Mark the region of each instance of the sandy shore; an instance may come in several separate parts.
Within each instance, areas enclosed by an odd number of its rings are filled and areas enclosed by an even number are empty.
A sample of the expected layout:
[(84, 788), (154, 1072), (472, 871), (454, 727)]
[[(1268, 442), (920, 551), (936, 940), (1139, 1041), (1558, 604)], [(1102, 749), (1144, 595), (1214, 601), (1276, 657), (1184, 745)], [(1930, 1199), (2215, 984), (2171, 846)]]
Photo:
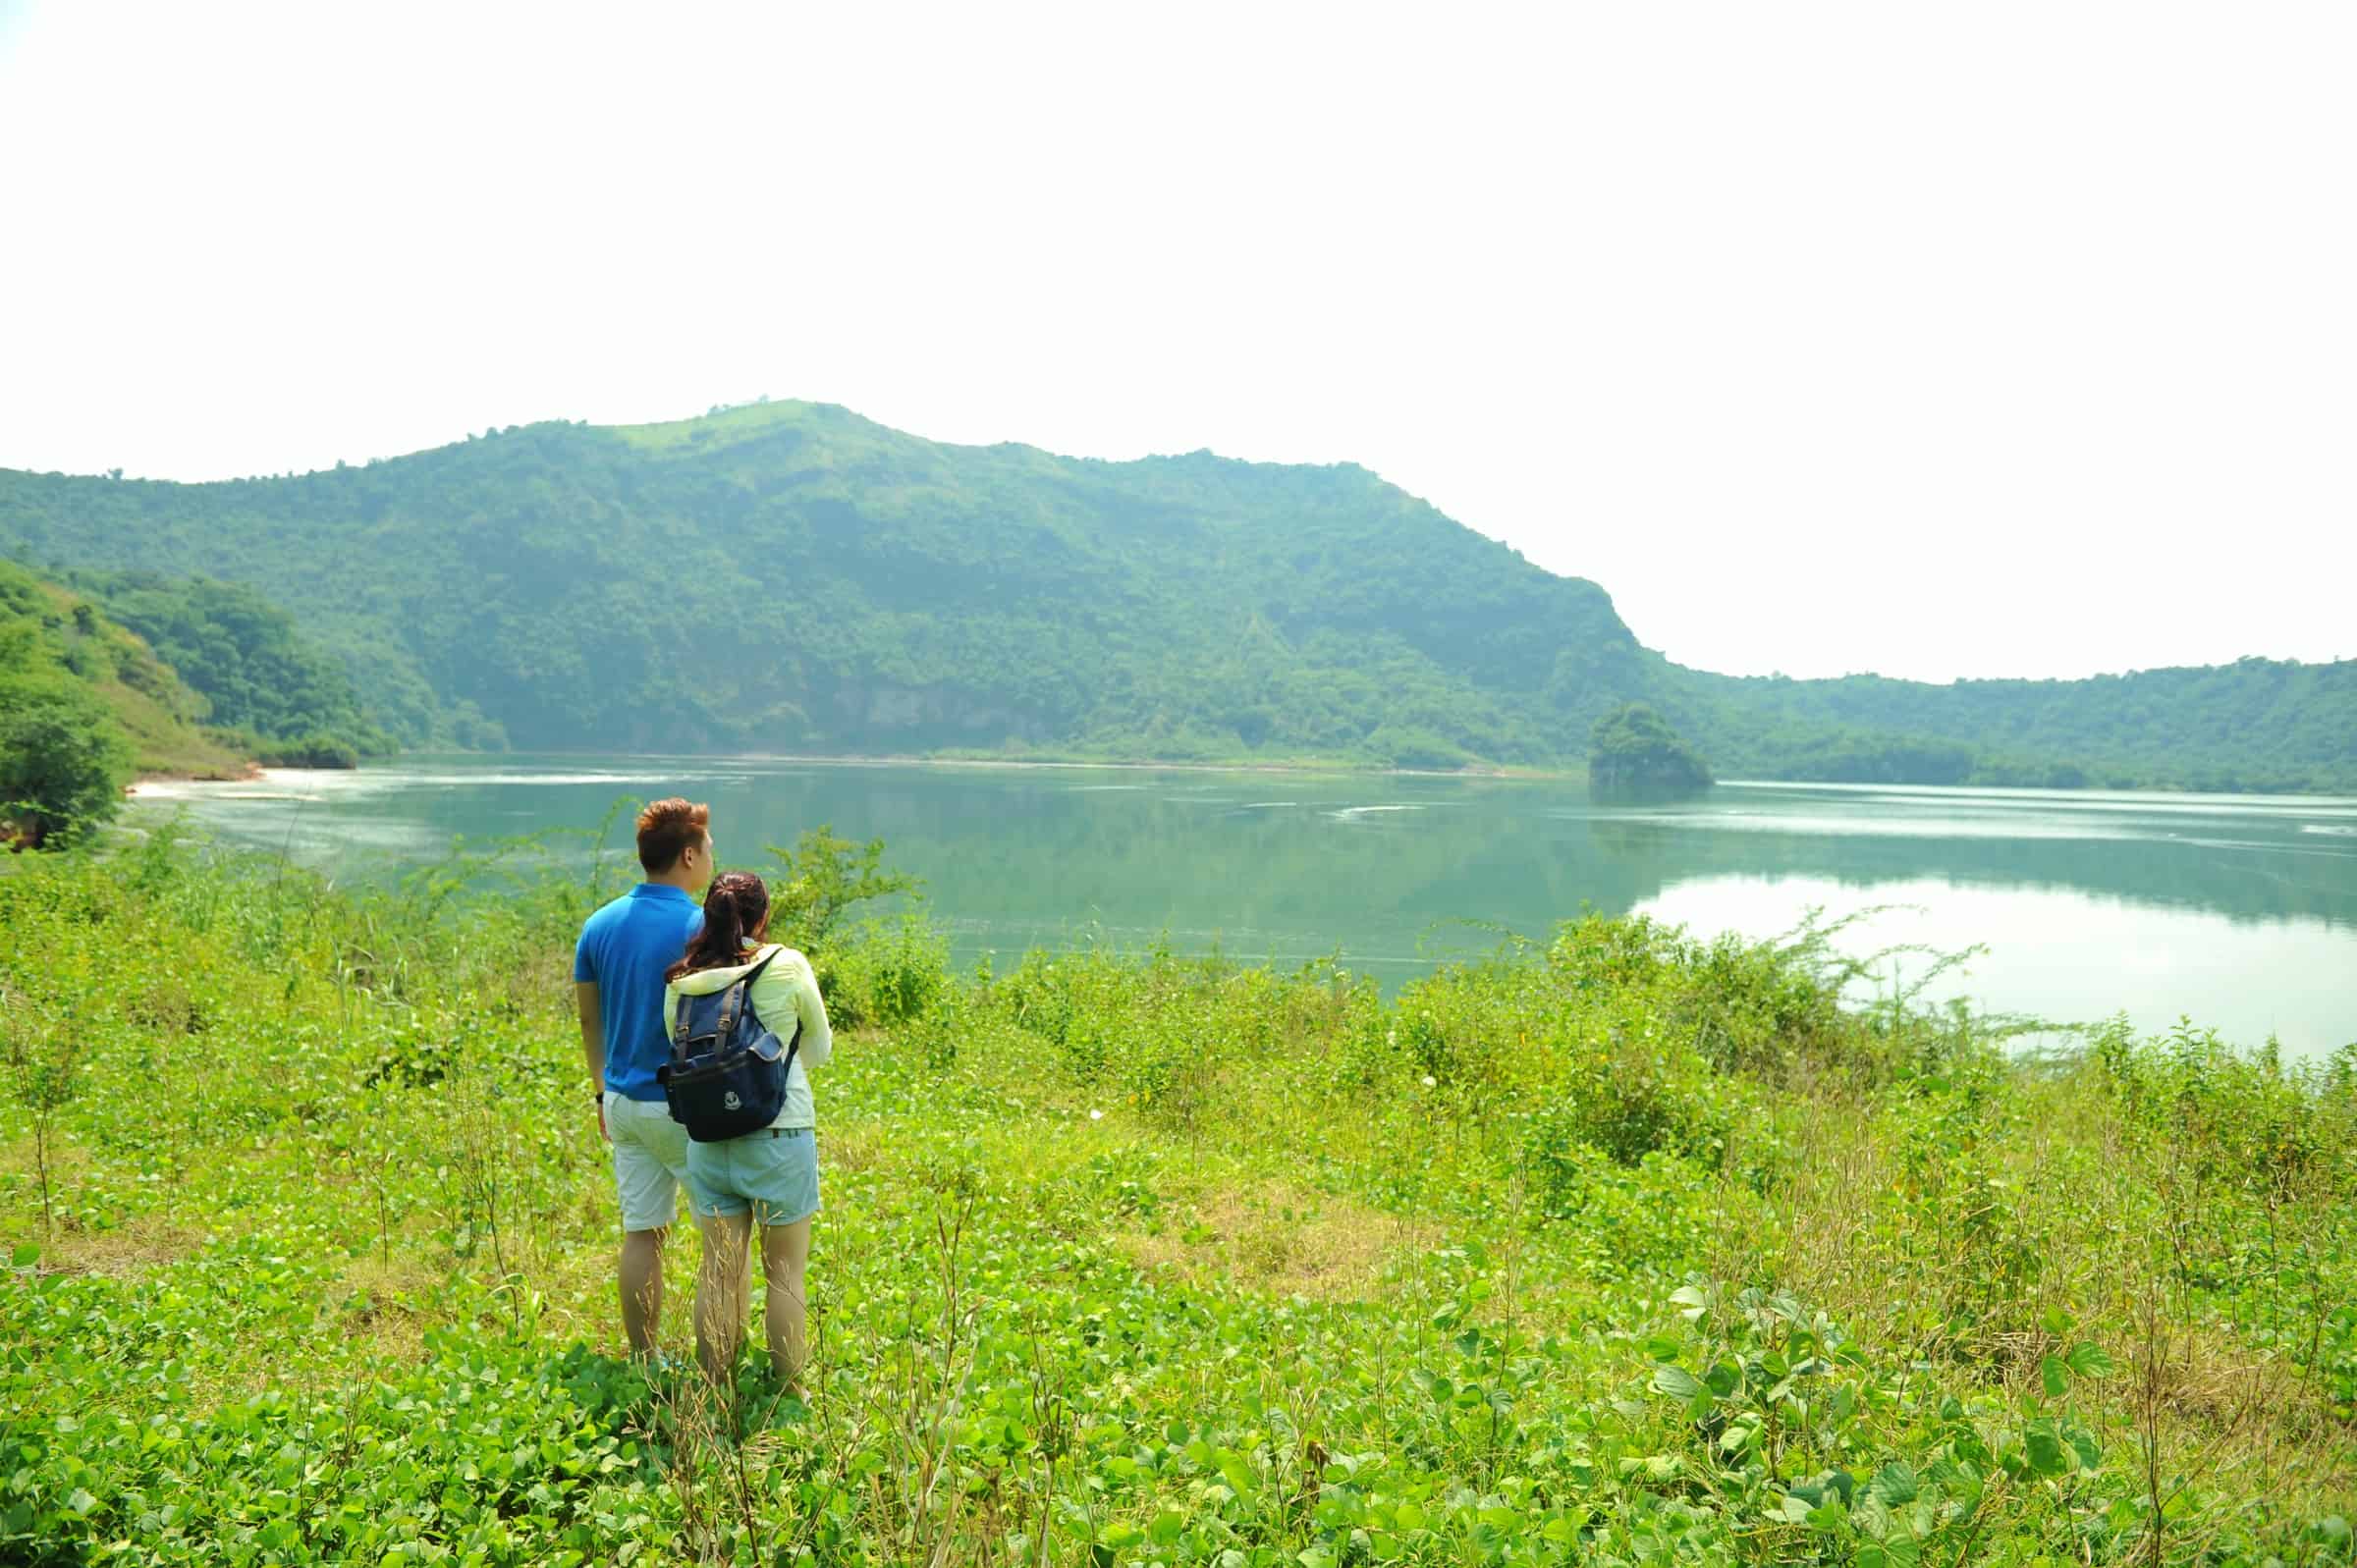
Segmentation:
[[(601, 753), (528, 753), (531, 758), (626, 763), (730, 762), (851, 768), (910, 767), (1021, 771), (1113, 771), (1328, 777), (1400, 777), (1501, 780), (1542, 780), (1574, 777), (1536, 769), (1481, 768), (1447, 770), (1360, 767), (1343, 763), (1300, 761), (1284, 763), (1143, 761), (883, 755), (879, 756), (808, 755), (785, 753), (630, 754)], [(318, 770), (256, 767), (237, 780), (162, 775), (143, 777), (126, 788), (127, 798), (186, 798), (192, 785), (271, 784), (291, 786), (314, 781), (324, 773), (342, 777), (368, 773), (387, 763), (398, 766), (405, 758), (398, 757), (355, 770)], [(507, 753), (425, 753), (436, 760), (462, 756), (466, 763), (497, 768)]]

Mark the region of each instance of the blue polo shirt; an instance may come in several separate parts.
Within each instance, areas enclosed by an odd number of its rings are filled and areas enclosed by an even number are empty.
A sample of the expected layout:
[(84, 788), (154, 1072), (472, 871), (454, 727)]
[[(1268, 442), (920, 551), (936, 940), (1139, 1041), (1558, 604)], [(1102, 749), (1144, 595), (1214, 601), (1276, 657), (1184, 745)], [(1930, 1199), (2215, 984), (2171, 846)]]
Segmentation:
[(575, 981), (599, 986), (607, 1088), (632, 1100), (661, 1103), (665, 1096), (654, 1074), (669, 1054), (668, 1032), (663, 1015), (666, 971), (684, 955), (687, 943), (702, 925), (702, 909), (681, 890), (666, 885), (642, 884), (594, 912), (585, 922), (576, 949)]

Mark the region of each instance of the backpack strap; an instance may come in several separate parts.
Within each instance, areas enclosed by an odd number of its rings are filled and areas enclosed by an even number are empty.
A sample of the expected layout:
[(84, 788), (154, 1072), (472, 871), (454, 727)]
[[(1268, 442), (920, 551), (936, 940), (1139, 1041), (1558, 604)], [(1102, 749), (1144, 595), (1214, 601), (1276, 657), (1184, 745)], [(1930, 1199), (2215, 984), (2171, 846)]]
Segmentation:
[(772, 950), (731, 987), (723, 1002), (717, 1026), (717, 1039), (724, 1043), (731, 1038), (733, 1029), (745, 1004), (749, 988), (784, 948), (774, 946)]

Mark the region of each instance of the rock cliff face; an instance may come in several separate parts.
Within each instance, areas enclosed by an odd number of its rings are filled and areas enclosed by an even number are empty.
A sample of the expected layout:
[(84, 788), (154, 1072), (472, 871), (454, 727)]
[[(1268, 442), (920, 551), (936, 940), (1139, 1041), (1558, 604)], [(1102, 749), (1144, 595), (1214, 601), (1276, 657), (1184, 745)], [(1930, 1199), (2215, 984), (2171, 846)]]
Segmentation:
[[(836, 688), (831, 705), (842, 732), (877, 735), (951, 736), (954, 740), (941, 743), (993, 744), (1010, 739), (1030, 740), (1038, 737), (1020, 715), (971, 690), (941, 684), (918, 687), (850, 682)], [(815, 730), (808, 738), (824, 738)]]

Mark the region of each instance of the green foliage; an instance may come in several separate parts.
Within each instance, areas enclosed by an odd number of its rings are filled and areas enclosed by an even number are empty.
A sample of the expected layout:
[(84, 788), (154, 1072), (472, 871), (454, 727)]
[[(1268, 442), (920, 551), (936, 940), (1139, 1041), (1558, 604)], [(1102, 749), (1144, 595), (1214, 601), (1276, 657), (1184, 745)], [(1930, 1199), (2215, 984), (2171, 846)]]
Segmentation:
[(1684, 732), (1697, 736), (1726, 776), (1839, 782), (2053, 787), (2164, 787), (2228, 791), (2335, 790), (2357, 787), (2357, 659), (2318, 665), (2247, 657), (2225, 666), (2154, 670), (2076, 680), (1959, 680), (1943, 686), (1857, 675), (1830, 680), (1721, 676), (1672, 668), (1653, 700)]
[[(1919, 1424), (1912, 1457), (1890, 1454), (1886, 1416), (1909, 1405), (1904, 1379), (1882, 1375), (1837, 1325), (1784, 1293), (1748, 1288), (1727, 1299), (1711, 1287), (1688, 1285), (1671, 1297), (1694, 1328), (1658, 1346), (1679, 1356), (1662, 1361), (1649, 1381), (1651, 1392), (1672, 1402), (1685, 1421), (1693, 1456), (1683, 1462), (1733, 1510), (1764, 1517), (1790, 1551), (1837, 1551), (1844, 1560), (1877, 1567), (1968, 1555), (2003, 1511), (1999, 1500), (2009, 1487), (2044, 1492), (2066, 1507), (2103, 1496), (2104, 1444), (2066, 1398), (2076, 1379), (2104, 1377), (2110, 1363), (2099, 1345), (2081, 1341), (2065, 1358), (2049, 1355), (2042, 1383), (2020, 1400), (1946, 1398)], [(2101, 1532), (2112, 1550), (2155, 1543), (2129, 1517)]]
[(2091, 1054), (2125, 1122), (2140, 1137), (2165, 1141), (2179, 1151), (2189, 1174), (2262, 1198), (2299, 1190), (2357, 1142), (2357, 1047), (2319, 1064), (2286, 1065), (2272, 1047), (2254, 1055), (2235, 1051), (2210, 1032), (2184, 1022), (2160, 1042), (2140, 1042), (2116, 1019), (2096, 1034)]
[[(780, 401), (668, 425), (608, 429), (559, 422), (512, 428), (431, 453), (298, 477), (183, 486), (0, 471), (0, 550), (102, 571), (199, 573), (251, 585), (354, 674), (359, 710), (328, 690), (324, 663), (305, 664), (300, 715), (262, 717), (262, 681), (233, 692), (265, 737), (324, 731), (370, 748), (343, 714), (360, 711), (401, 742), (566, 749), (1046, 755), (1188, 761), (1322, 759), (1382, 767), (1578, 766), (1595, 721), (1625, 703), (1645, 702), (1727, 776), (1887, 781), (2357, 787), (2357, 661), (2314, 667), (2264, 661), (2067, 682), (1737, 679), (1685, 670), (1643, 648), (1596, 583), (1553, 575), (1356, 466), (1253, 465), (1201, 453), (1120, 463), (1061, 459), (1024, 447), (957, 448), (914, 439), (829, 406)], [(258, 625), (256, 606), (217, 583), (127, 590), (156, 626)]]
[(886, 927), (870, 920), (855, 954), (845, 951), (846, 917), (860, 904), (916, 892), (920, 886), (916, 878), (884, 869), (882, 839), (858, 843), (836, 837), (829, 824), (805, 829), (792, 848), (768, 846), (779, 867), (768, 880), (771, 898), (770, 935), (808, 956), (837, 1027), (855, 1028), (870, 1022), (896, 1022), (924, 1013), (947, 980), (947, 946), (918, 918), (906, 918)]
[(951, 985), (948, 940), (917, 911), (907, 911), (892, 921), (864, 921), (848, 943), (830, 944), (824, 959), (815, 959), (833, 1024), (840, 1028), (895, 1025), (934, 1016), (943, 1006)]
[(845, 916), (857, 904), (917, 891), (919, 884), (914, 877), (883, 869), (884, 844), (880, 838), (858, 843), (836, 837), (828, 824), (805, 829), (792, 849), (771, 845), (768, 852), (780, 863), (769, 884), (771, 899), (770, 928), (773, 937), (801, 950), (814, 960), (832, 955)]
[(209, 725), (239, 733), (247, 749), (274, 766), (356, 767), (360, 756), (390, 753), (392, 742), (364, 714), (345, 667), (298, 633), (293, 618), (249, 587), (199, 577), (179, 581), (143, 570), (117, 573), (80, 572), (72, 576), (73, 586), (95, 595), (108, 615), (142, 637), (207, 702)]
[(0, 822), (16, 821), (40, 838), (69, 821), (89, 825), (108, 820), (133, 770), (221, 775), (240, 770), (242, 753), (198, 730), (205, 706), (142, 641), (76, 593), (0, 560)]
[(1619, 706), (1598, 720), (1591, 731), (1588, 766), (1591, 784), (1605, 792), (1697, 789), (1714, 782), (1704, 760), (1649, 707), (1633, 702)]
[[(600, 883), (545, 880), (527, 844), (432, 870), (398, 893), (339, 891), (269, 858), (217, 855), (164, 832), (116, 854), (44, 856), (0, 879), (0, 1025), (38, 1061), (70, 1043), (75, 1083), (0, 1102), (0, 1559), (138, 1563), (1055, 1562), (1261, 1565), (1763, 1562), (2348, 1564), (2357, 1456), (2347, 1392), (2357, 1278), (2350, 1108), (2357, 1054), (2303, 1069), (2229, 1051), (2194, 1029), (2144, 1042), (2115, 1029), (2066, 1063), (2009, 1062), (1969, 1019), (1836, 1006), (1821, 933), (1767, 946), (1705, 943), (1646, 922), (1589, 918), (1439, 974), (1393, 1000), (1328, 962), (1293, 972), (1088, 946), (952, 978), (919, 915), (830, 921), (824, 946), (870, 1004), (817, 1078), (826, 1198), (809, 1274), (816, 1330), (806, 1405), (746, 1365), (726, 1387), (620, 1360), (612, 1298), (612, 1178), (584, 1099), (561, 953)], [(847, 905), (887, 864), (822, 834), (793, 855)], [(680, 1353), (697, 1238), (673, 1238), (666, 1349)]]
[(343, 737), (322, 732), (311, 733), (287, 739), (258, 741), (253, 745), (258, 760), (269, 766), (350, 770), (357, 767), (363, 754), (359, 745)]
[(87, 687), (71, 680), (0, 676), (0, 834), (33, 849), (103, 824), (113, 818), (134, 760), (130, 744), (101, 699)]
[(33, 1129), (35, 1172), (39, 1182), (44, 1234), (54, 1228), (51, 1170), (53, 1133), (60, 1113), (78, 1098), (85, 1083), (84, 1063), (69, 1016), (63, 1021), (40, 1016), (26, 1000), (0, 990), (0, 1089), (26, 1111)]

